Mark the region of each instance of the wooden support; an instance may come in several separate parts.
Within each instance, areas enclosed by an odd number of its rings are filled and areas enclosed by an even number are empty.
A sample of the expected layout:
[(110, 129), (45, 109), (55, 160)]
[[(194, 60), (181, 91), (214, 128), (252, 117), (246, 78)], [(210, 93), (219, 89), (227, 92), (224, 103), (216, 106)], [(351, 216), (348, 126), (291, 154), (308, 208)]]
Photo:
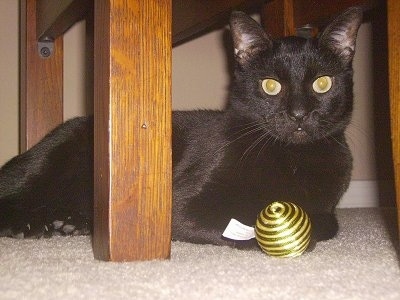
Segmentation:
[(95, 26), (94, 30), (95, 58), (94, 114), (95, 119), (95, 216), (93, 244), (95, 257), (99, 259), (115, 261), (144, 260), (169, 257), (171, 237), (171, 187), (172, 183), (171, 146), (171, 0), (111, 0), (109, 1), (95, 1)]
[(275, 38), (285, 36), (294, 35), (295, 33), (294, 17), (293, 4), (293, 0), (275, 0), (266, 3), (263, 8), (262, 13), (262, 24), (264, 28), (271, 36)]
[(352, 6), (359, 6), (365, 9), (370, 9), (377, 6), (381, 0), (342, 0), (338, 1), (326, 0), (293, 0), (294, 16), (294, 24), (295, 28), (308, 24), (318, 27), (326, 25), (326, 22), (328, 22), (334, 17), (348, 8)]
[[(324, 0), (314, 1), (316, 0), (270, 0), (265, 3), (262, 13), (262, 23), (267, 32), (276, 38), (284, 36), (295, 35), (296, 33), (296, 29), (306, 25), (310, 25), (315, 28), (323, 26), (335, 16), (351, 6), (360, 6), (365, 9), (369, 9), (377, 6), (381, 0), (344, 0), (340, 1)], [(316, 35), (316, 31), (312, 33)]]
[(49, 58), (41, 58), (39, 55), (36, 31), (36, 24), (37, 20), (36, 13), (37, 0), (21, 0), (20, 4), (21, 12), (20, 55), (21, 59), (20, 68), (20, 152), (26, 151), (35, 144), (46, 134), (63, 120), (63, 91), (62, 87), (63, 75), (63, 43), (62, 36), (54, 41), (54, 53)]
[(44, 38), (51, 39), (55, 39), (63, 34), (74, 24), (78, 21), (84, 18), (89, 9), (91, 8), (92, 2), (91, 0), (64, 0), (60, 1), (48, 0), (37, 0), (37, 36), (39, 40)]
[(387, 4), (388, 4), (387, 10), (388, 16), (388, 46), (389, 82), (389, 89), (390, 103), (391, 117), (392, 139), (393, 157), (395, 176), (396, 199), (397, 205), (398, 218), (399, 234), (400, 232), (400, 47), (399, 49), (400, 41), (400, 2), (397, 0), (388, 0)]
[(258, 13), (264, 0), (211, 0), (206, 1), (190, 0), (173, 0), (173, 44), (176, 44), (208, 28), (214, 24), (219, 23), (225, 25), (229, 18), (231, 10), (253, 10)]

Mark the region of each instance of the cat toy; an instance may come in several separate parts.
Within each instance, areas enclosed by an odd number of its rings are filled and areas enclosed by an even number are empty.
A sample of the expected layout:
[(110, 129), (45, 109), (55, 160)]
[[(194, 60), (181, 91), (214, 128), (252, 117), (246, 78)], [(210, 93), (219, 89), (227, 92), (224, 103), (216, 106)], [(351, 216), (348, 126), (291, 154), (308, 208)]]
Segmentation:
[(282, 257), (295, 257), (301, 255), (307, 248), (310, 242), (311, 228), (311, 222), (307, 214), (298, 206), (290, 202), (273, 202), (260, 212), (257, 219), (255, 227), (255, 236), (258, 243), (262, 250), (271, 256)]

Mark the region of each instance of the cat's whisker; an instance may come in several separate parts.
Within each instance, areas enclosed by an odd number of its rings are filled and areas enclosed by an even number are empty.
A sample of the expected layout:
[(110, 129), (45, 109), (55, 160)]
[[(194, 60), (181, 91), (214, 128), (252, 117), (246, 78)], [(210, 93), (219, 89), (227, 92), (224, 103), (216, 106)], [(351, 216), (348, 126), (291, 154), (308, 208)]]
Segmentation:
[(333, 136), (331, 136), (327, 137), (331, 140), (332, 140), (342, 147), (343, 149), (347, 150), (348, 148), (346, 144), (344, 144), (338, 140), (338, 139)]
[(216, 150), (216, 154), (217, 153), (224, 149), (228, 146), (242, 138), (246, 136), (250, 135), (259, 131), (263, 130), (263, 128), (259, 125), (261, 124), (256, 124), (251, 126), (250, 126), (235, 133), (236, 134), (239, 132), (244, 132), (242, 131), (248, 130), (248, 131), (241, 134), (241, 135), (234, 139), (229, 141), (218, 149)]
[(352, 119), (347, 129), (347, 131), (350, 131), (355, 130), (359, 133), (365, 136), (368, 136), (369, 130), (366, 130), (360, 123), (355, 120)]
[[(251, 151), (255, 149), (263, 140), (266, 140), (259, 151), (257, 155), (257, 159), (262, 150), (271, 139), (273, 139), (273, 137), (270, 133), (272, 132), (270, 131), (266, 131), (251, 144), (245, 151), (241, 157), (240, 160), (242, 160), (249, 155)], [(277, 139), (277, 137), (275, 137), (275, 142)]]
[(348, 145), (353, 147), (357, 147), (355, 146), (360, 144), (360, 142), (354, 141), (353, 137), (349, 135), (346, 135), (346, 140)]
[[(356, 125), (351, 126), (353, 127), (348, 127), (347, 131), (346, 132), (346, 138), (349, 144), (353, 146), (359, 145), (363, 144), (363, 142), (359, 135), (355, 133), (353, 129), (359, 129)], [(335, 138), (328, 133), (330, 130), (335, 127), (335, 124), (329, 121), (325, 120), (320, 120), (320, 124), (321, 122), (323, 124), (322, 128), (324, 132), (328, 132), (324, 135), (329, 139), (334, 140), (338, 142)], [(368, 135), (360, 129), (360, 131), (358, 131), (366, 137), (368, 137)], [(369, 137), (369, 140), (372, 140), (372, 137)], [(345, 146), (341, 143), (340, 144), (341, 146)]]
[[(269, 136), (268, 137), (265, 141), (258, 153), (257, 155), (257, 159), (258, 158), (260, 154), (261, 154), (264, 148), (273, 138), (273, 136), (272, 136), (267, 133), (263, 136), (265, 137)], [(276, 137), (275, 140), (276, 142)]]
[[(374, 141), (374, 136), (372, 132), (374, 132), (372, 130), (368, 131), (365, 130), (360, 127), (362, 126), (358, 126), (354, 123), (351, 123), (351, 126), (348, 127), (346, 131), (346, 137), (348, 137), (348, 138), (356, 141), (357, 142), (353, 144), (356, 145), (361, 145), (365, 143), (365, 141), (369, 144), (373, 143)], [(365, 138), (363, 141), (363, 137)]]
[(255, 141), (248, 147), (246, 149), (241, 156), (239, 160), (242, 161), (246, 160), (245, 159), (251, 151), (258, 143), (260, 139), (260, 137)]
[(263, 123), (258, 120), (257, 120), (243, 124), (239, 124), (235, 126), (231, 127), (234, 128), (240, 128), (245, 127), (245, 128), (249, 127), (253, 125), (257, 125), (261, 123)]
[(229, 138), (230, 138), (240, 133), (244, 132), (248, 130), (257, 129), (261, 128), (263, 124), (259, 122), (258, 122), (256, 123), (255, 123), (244, 128), (238, 131), (237, 131), (230, 136)]
[(271, 136), (269, 132), (265, 132), (261, 137), (261, 139), (259, 143), (262, 143), (260, 142), (264, 141), (260, 149), (257, 154), (257, 159), (261, 153), (262, 152), (264, 148), (269, 142), (273, 137)]
[(240, 159), (241, 161), (245, 159), (249, 154), (263, 139), (266, 133), (265, 133), (259, 137), (245, 150)]

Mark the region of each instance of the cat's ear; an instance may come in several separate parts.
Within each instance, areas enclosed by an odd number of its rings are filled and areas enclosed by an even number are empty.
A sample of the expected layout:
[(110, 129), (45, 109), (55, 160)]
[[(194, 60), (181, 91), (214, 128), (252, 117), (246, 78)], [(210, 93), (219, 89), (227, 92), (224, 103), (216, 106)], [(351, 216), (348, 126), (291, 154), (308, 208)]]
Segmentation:
[(272, 42), (269, 37), (258, 23), (250, 17), (244, 13), (239, 11), (235, 11), (231, 13), (230, 23), (230, 27), (234, 45), (235, 57), (240, 63), (262, 50), (272, 47)]
[(353, 58), (355, 50), (356, 40), (358, 30), (362, 22), (363, 14), (361, 8), (357, 7), (353, 7), (346, 10), (329, 24), (322, 33), (319, 40), (319, 44), (320, 46), (328, 48), (335, 53), (341, 57), (346, 64), (351, 62)]

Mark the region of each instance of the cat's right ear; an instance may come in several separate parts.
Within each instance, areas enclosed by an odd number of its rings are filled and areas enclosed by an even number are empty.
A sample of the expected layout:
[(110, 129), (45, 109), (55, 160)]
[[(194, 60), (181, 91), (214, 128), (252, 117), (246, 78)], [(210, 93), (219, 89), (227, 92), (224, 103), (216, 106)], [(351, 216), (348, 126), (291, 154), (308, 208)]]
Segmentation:
[(236, 60), (241, 63), (249, 59), (253, 55), (257, 53), (262, 50), (272, 47), (272, 41), (266, 33), (258, 23), (246, 14), (242, 12), (238, 11), (234, 11), (231, 15), (230, 22), (230, 27), (234, 45), (235, 56)]

